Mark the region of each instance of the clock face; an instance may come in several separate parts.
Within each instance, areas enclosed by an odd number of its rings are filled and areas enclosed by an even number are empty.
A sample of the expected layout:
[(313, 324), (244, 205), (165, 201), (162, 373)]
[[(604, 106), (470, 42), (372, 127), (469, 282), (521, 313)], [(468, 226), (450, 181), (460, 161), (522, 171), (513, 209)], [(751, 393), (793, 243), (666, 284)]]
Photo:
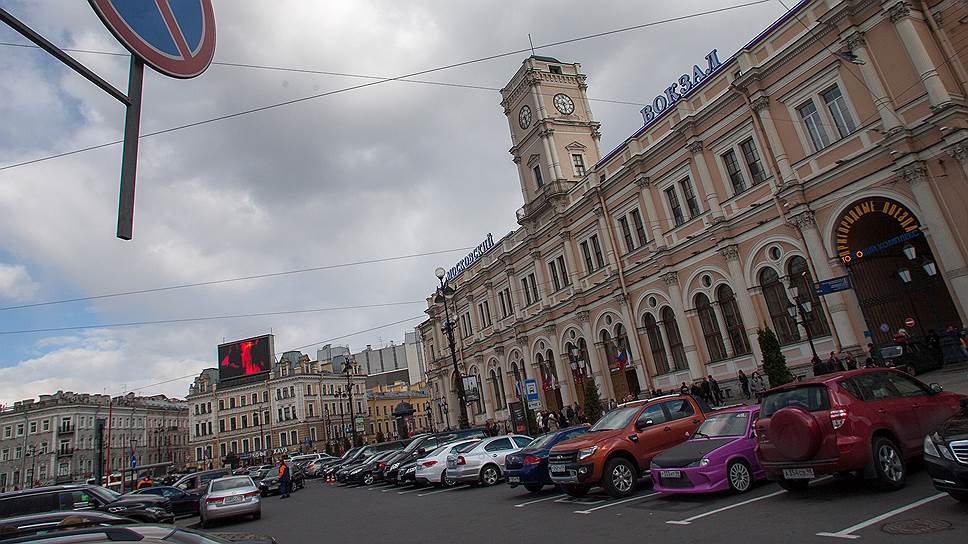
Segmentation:
[(532, 115), (530, 107), (528, 105), (524, 105), (520, 110), (519, 115), (519, 124), (522, 129), (526, 129), (530, 126), (532, 119)]
[(574, 103), (570, 97), (563, 93), (559, 93), (553, 96), (553, 103), (557, 110), (563, 114), (568, 115), (573, 114), (575, 107)]

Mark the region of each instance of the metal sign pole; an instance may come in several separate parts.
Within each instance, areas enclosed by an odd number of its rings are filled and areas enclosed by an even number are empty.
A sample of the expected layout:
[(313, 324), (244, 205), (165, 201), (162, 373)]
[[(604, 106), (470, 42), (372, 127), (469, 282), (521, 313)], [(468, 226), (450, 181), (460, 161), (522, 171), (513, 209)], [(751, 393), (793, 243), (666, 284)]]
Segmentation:
[(133, 221), (137, 164), (139, 143), (144, 64), (138, 57), (131, 55), (127, 96), (129, 101), (126, 108), (125, 125), (122, 159), (117, 231), (117, 237), (126, 240), (131, 240), (133, 232)]

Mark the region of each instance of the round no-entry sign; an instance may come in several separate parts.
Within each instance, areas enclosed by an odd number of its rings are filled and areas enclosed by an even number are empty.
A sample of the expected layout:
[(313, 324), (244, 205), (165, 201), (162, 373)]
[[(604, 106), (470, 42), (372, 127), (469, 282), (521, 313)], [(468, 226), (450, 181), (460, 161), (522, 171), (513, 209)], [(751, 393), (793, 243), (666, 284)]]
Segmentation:
[(916, 325), (916, 321), (911, 317), (907, 317), (904, 322), (905, 326), (909, 328), (912, 328)]
[(88, 0), (105, 25), (126, 48), (145, 63), (161, 73), (175, 78), (191, 78), (201, 74), (211, 63), (215, 49), (215, 19), (211, 0)]

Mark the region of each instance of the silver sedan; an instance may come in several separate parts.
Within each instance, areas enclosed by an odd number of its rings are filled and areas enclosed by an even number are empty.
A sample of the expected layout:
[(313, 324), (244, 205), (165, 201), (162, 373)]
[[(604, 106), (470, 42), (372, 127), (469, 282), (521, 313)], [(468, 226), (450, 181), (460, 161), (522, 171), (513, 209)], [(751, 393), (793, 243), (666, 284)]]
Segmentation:
[(481, 484), (487, 486), (493, 485), (498, 482), (505, 472), (505, 459), (508, 454), (516, 452), (529, 444), (533, 439), (523, 435), (508, 435), (485, 438), (462, 452), (462, 447), (447, 456), (447, 463), (446, 474), (448, 478), (459, 483)]
[(200, 503), (200, 519), (202, 528), (207, 527), (211, 520), (250, 515), (255, 519), (261, 518), (261, 506), (260, 491), (249, 476), (230, 476), (211, 481)]
[(447, 457), (452, 453), (458, 453), (458, 450), (466, 451), (481, 439), (474, 438), (444, 445), (438, 448), (417, 461), (415, 476), (416, 481), (420, 483), (429, 483), (435, 485), (442, 485), (449, 487), (456, 483), (449, 476), (446, 471), (447, 463)]

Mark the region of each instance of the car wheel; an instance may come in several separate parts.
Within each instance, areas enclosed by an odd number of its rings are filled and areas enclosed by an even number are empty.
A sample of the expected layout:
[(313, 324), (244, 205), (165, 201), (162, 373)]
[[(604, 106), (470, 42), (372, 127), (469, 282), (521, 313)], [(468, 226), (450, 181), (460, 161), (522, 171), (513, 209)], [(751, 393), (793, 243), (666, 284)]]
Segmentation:
[(374, 476), (371, 474), (367, 474), (363, 479), (363, 484), (368, 486), (373, 484), (374, 480)]
[(541, 484), (525, 484), (525, 489), (532, 493), (536, 493), (540, 492), (543, 488), (544, 486)]
[(810, 480), (804, 479), (794, 479), (794, 480), (782, 478), (782, 479), (777, 480), (778, 485), (783, 489), (789, 492), (796, 493), (801, 493), (806, 491), (809, 486)]
[(487, 465), (482, 469), (480, 478), (480, 482), (485, 486), (491, 486), (497, 483), (500, 476), (499, 470), (496, 466), (492, 465)]
[(570, 496), (578, 498), (586, 496), (589, 490), (590, 490), (590, 486), (586, 485), (574, 484), (567, 484), (562, 487), (563, 491)]
[(968, 502), (968, 492), (951, 491), (949, 494), (951, 497), (960, 502)]
[(441, 482), (442, 486), (447, 488), (454, 487), (457, 483), (456, 481), (448, 477), (446, 470), (441, 474)]
[(727, 466), (727, 479), (731, 490), (735, 493), (743, 493), (749, 490), (752, 485), (753, 481), (751, 470), (746, 462), (737, 459), (730, 462)]
[(874, 483), (877, 488), (884, 490), (895, 490), (903, 488), (906, 482), (906, 469), (903, 457), (898, 447), (889, 439), (885, 437), (875, 437), (872, 447), (875, 478)]
[(637, 479), (637, 474), (636, 467), (626, 459), (620, 458), (615, 458), (606, 463), (603, 479), (603, 486), (606, 492), (614, 498), (622, 498), (630, 496), (635, 490)]

